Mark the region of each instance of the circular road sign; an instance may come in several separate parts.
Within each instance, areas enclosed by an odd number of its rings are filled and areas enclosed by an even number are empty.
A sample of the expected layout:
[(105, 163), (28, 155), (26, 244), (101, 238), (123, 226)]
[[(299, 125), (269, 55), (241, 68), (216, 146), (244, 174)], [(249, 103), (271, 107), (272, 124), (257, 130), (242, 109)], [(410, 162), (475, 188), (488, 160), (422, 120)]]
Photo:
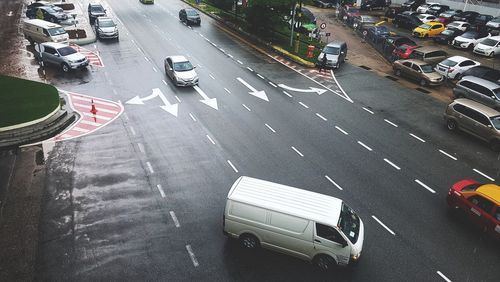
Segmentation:
[(326, 23), (322, 23), (320, 26), (321, 29), (325, 29), (326, 27)]

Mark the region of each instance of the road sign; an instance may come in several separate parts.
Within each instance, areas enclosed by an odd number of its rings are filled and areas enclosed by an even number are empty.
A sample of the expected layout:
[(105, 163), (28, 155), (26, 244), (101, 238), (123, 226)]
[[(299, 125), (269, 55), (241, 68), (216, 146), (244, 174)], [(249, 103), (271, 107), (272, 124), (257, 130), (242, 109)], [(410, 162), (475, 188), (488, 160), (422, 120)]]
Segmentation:
[(321, 29), (325, 29), (326, 27), (326, 23), (322, 23), (320, 26)]
[(325, 34), (327, 37), (331, 36), (331, 33), (327, 33)]

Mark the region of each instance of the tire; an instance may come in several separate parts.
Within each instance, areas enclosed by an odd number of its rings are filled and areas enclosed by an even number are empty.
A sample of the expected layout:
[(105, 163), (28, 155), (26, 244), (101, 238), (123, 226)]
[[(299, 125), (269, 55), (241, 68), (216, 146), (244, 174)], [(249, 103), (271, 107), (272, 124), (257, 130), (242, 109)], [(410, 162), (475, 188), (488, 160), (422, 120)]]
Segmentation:
[(62, 71), (66, 73), (69, 72), (70, 68), (68, 64), (64, 63), (62, 63), (61, 67)]
[(498, 152), (500, 152), (500, 140), (493, 140), (491, 141), (490, 142), (490, 147), (493, 151)]
[(395, 75), (399, 77), (401, 76), (401, 71), (402, 70), (398, 69), (395, 71)]
[(421, 79), (419, 83), (420, 85), (420, 86), (424, 87), (427, 86), (428, 83), (427, 82), (425, 79)]
[(250, 250), (254, 250), (259, 248), (260, 244), (259, 240), (254, 236), (250, 234), (243, 234), (239, 236), (240, 244), (244, 249)]
[(492, 51), (489, 55), (490, 58), (493, 58), (495, 55), (494, 51)]
[(453, 131), (455, 131), (457, 129), (457, 125), (456, 121), (455, 121), (451, 119), (447, 119), (446, 125), (448, 130)]
[(314, 258), (313, 263), (315, 267), (324, 272), (325, 272), (333, 268), (335, 264), (335, 262), (333, 258), (327, 255), (319, 255)]

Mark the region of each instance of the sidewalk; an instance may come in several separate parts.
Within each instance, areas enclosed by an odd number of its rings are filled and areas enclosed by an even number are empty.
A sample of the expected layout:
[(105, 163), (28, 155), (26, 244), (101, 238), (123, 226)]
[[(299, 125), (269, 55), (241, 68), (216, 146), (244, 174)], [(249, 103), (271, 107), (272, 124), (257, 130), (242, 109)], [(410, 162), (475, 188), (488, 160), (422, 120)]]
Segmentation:
[[(92, 43), (96, 41), (95, 33), (89, 21), (87, 11), (82, 2), (75, 0), (68, 0), (64, 3), (73, 4), (75, 9), (69, 10), (65, 10), (63, 11), (69, 15), (69, 19), (61, 24), (65, 29), (65, 30), (69, 32), (80, 29), (85, 31), (86, 37), (82, 38), (70, 38), (70, 44), (74, 44), (83, 45)], [(49, 0), (49, 2), (59, 3), (62, 1), (57, 1)], [(76, 26), (74, 24), (76, 21)], [(73, 16), (75, 17), (73, 20)]]

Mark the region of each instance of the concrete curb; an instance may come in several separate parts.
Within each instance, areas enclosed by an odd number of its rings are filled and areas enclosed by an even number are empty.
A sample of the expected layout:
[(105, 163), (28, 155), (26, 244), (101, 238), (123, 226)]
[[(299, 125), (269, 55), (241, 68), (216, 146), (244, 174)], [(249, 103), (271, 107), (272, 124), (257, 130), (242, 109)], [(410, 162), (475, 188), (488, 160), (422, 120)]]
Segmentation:
[(27, 122), (10, 126), (4, 127), (0, 127), (0, 132), (3, 132), (18, 129), (36, 124), (44, 121), (48, 119), (57, 113), (60, 109), (60, 105), (58, 105), (52, 112), (41, 118)]

